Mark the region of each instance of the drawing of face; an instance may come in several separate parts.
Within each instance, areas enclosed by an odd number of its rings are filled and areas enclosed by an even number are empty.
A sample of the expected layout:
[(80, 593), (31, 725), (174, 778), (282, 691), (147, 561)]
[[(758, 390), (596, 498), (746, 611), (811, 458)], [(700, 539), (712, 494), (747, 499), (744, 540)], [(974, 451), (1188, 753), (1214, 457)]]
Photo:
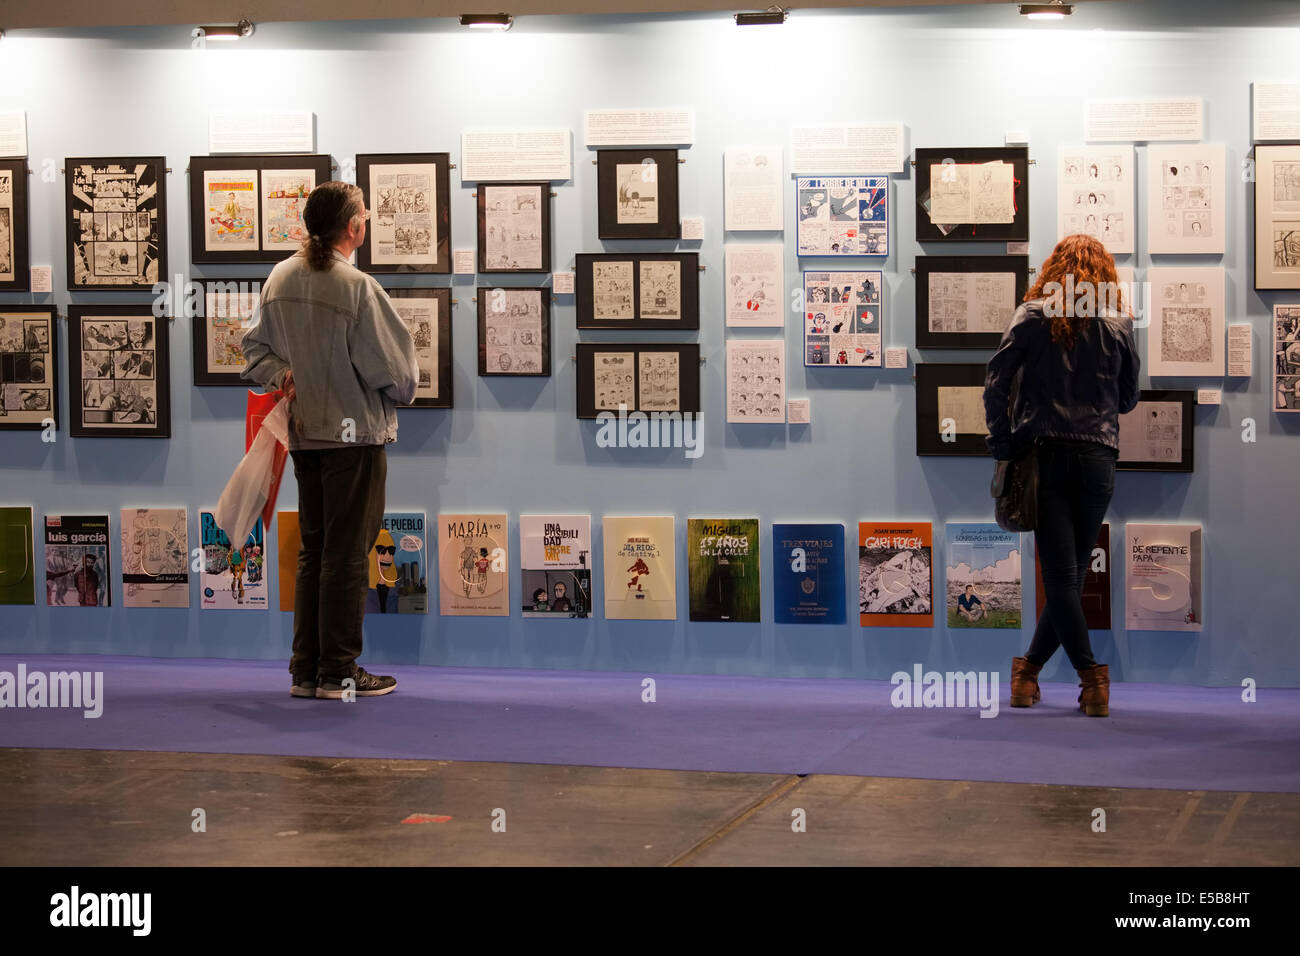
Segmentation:
[(567, 590), (566, 585), (562, 582), (557, 582), (554, 586), (554, 594), (557, 601), (565, 597)]
[(393, 569), (396, 549), (394, 540), (390, 532), (385, 529), (381, 529), (372, 550), (373, 556), (370, 569), (370, 587), (374, 589), (379, 583), (392, 584), (395, 580), (395, 574)]

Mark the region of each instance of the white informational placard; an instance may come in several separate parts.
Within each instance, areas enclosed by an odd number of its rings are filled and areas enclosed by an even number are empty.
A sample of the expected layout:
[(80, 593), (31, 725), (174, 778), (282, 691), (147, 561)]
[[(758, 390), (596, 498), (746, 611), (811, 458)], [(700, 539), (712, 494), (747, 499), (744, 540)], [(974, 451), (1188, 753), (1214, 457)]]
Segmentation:
[(1254, 142), (1287, 141), (1300, 140), (1300, 81), (1282, 82), (1255, 81), (1252, 85), (1252, 137)]
[(1148, 252), (1152, 254), (1223, 254), (1226, 250), (1226, 150), (1223, 144), (1200, 144), (1180, 146), (1157, 145), (1149, 147), (1147, 152), (1148, 194), (1147, 226)]
[(1147, 339), (1147, 369), (1150, 376), (1223, 376), (1225, 372), (1225, 273), (1222, 267), (1178, 268), (1151, 267), (1147, 273), (1151, 299), (1149, 304), (1150, 324)]
[(32, 266), (30, 270), (30, 278), (31, 292), (35, 294), (43, 294), (52, 293), (53, 289), (52, 276), (52, 266)]
[(1108, 146), (1061, 146), (1058, 152), (1058, 238), (1081, 233), (1099, 239), (1112, 255), (1133, 253), (1135, 249), (1135, 218), (1134, 149), (1127, 145)]
[(786, 410), (785, 387), (785, 339), (729, 339), (726, 346), (727, 362), (727, 423), (784, 423)]
[(903, 123), (884, 124), (845, 124), (825, 126), (801, 126), (792, 128), (792, 158), (791, 171), (796, 174), (838, 174), (901, 173), (905, 162)]
[(704, 238), (704, 219), (701, 217), (684, 217), (681, 221), (681, 239), (684, 241), (702, 241)]
[(0, 111), (0, 157), (26, 157), (28, 148), (25, 115), (25, 111)]
[(569, 129), (525, 129), (521, 130), (475, 130), (462, 132), (459, 171), (462, 182), (529, 180), (565, 181), (572, 178), (572, 135)]
[(779, 244), (753, 245), (737, 245), (727, 244), (725, 248), (726, 285), (725, 303), (726, 325), (733, 327), (785, 327), (785, 301), (783, 261), (784, 247)]
[(1139, 100), (1133, 99), (1102, 99), (1088, 100), (1085, 104), (1085, 140), (1089, 142), (1131, 142), (1198, 141), (1202, 138), (1204, 106), (1201, 98)]
[(904, 369), (908, 367), (908, 351), (906, 347), (889, 347), (884, 350), (884, 367), (891, 369)]
[(553, 283), (552, 290), (554, 294), (575, 294), (575, 272), (557, 272), (553, 274)]
[(642, 110), (627, 109), (623, 110), (589, 110), (584, 113), (584, 138), (587, 146), (670, 146), (693, 144), (695, 137), (695, 115), (692, 109), (654, 109)]
[(1197, 405), (1220, 405), (1222, 400), (1222, 389), (1197, 389)]
[(1228, 326), (1228, 376), (1233, 377), (1242, 377), (1249, 378), (1252, 373), (1252, 326), (1247, 323), (1236, 323)]
[(476, 249), (458, 249), (453, 251), (453, 273), (459, 275), (473, 275), (476, 271)]
[(809, 398), (790, 399), (787, 404), (789, 424), (809, 424), (811, 420), (811, 402)]
[(783, 154), (780, 147), (731, 148), (724, 152), (724, 229), (728, 231), (781, 231), (784, 227)]
[(1012, 242), (1010, 241), (1006, 243), (1006, 255), (1024, 256), (1028, 256), (1030, 251), (1030, 245), (1028, 241), (1018, 242)]
[(209, 152), (213, 154), (224, 153), (258, 153), (295, 152), (313, 153), (315, 149), (314, 114), (310, 111), (264, 111), (223, 110), (210, 112), (209, 127)]

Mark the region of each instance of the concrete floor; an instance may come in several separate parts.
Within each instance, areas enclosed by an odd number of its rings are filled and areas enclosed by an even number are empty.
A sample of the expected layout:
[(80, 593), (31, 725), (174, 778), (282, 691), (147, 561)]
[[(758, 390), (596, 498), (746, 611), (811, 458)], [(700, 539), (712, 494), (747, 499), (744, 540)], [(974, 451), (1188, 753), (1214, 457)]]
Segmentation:
[[(0, 865), (311, 865), (355, 861), (350, 851), (362, 845), (376, 865), (1113, 865), (1300, 865), (1300, 794), (1114, 789), (817, 775), (795, 776), (612, 769), (574, 766), (61, 750), (0, 749)], [(414, 813), (449, 818), (438, 822), (402, 823)], [(1093, 830), (1094, 808), (1105, 810), (1105, 833)], [(195, 809), (203, 809), (207, 831), (194, 833)], [(493, 821), (504, 812), (505, 832), (493, 832)], [(801, 809), (805, 830), (792, 828)]]

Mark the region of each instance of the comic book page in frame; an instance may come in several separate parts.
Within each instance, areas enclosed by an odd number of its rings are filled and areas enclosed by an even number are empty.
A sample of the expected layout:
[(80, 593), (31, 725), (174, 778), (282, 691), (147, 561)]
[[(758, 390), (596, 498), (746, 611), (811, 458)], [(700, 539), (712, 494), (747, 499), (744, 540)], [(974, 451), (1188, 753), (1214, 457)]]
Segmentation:
[(576, 358), (578, 379), (576, 393), (577, 419), (596, 419), (603, 413), (616, 416), (623, 412), (634, 412), (698, 415), (700, 411), (700, 355), (698, 343), (588, 343), (578, 342)]
[(450, 274), (452, 270), (450, 219), (449, 153), (403, 153), (399, 154), (360, 154), (356, 156), (357, 183), (361, 187), (370, 216), (366, 240), (357, 252), (358, 269), (371, 273), (419, 273)]
[(1134, 149), (1129, 144), (1085, 146), (1061, 146), (1058, 151), (1057, 232), (1058, 240), (1068, 235), (1084, 234), (1100, 240), (1112, 256), (1135, 252), (1135, 219)]
[(58, 409), (58, 386), (55, 311), (53, 306), (0, 305), (0, 430), (40, 430), (47, 419), (54, 421), (57, 429)]
[(453, 408), (452, 341), (451, 314), (451, 288), (407, 288), (387, 290), (390, 299), (410, 331), (415, 344), (418, 368), (418, 383), (416, 395), (408, 407), (437, 408)]
[(1254, 239), (1255, 285), (1256, 290), (1300, 290), (1300, 145), (1274, 146), (1255, 146), (1255, 235)]
[(880, 367), (882, 363), (882, 336), (884, 303), (883, 274), (879, 271), (862, 272), (804, 272), (804, 366)]
[(986, 419), (983, 398), (986, 367), (981, 364), (918, 363), (916, 367), (916, 408), (917, 452), (918, 456), (988, 456)]
[(916, 241), (1029, 241), (1028, 147), (972, 147), (968, 148), (917, 148), (915, 159), (916, 193)]
[(530, 376), (549, 376), (551, 372), (550, 313), (550, 290), (545, 288), (480, 288), (476, 292), (478, 314), (479, 356), (478, 365), (479, 375)]
[(960, 257), (918, 256), (915, 261), (916, 291), (916, 344), (918, 348), (996, 349), (1027, 290), (1029, 271), (1028, 258), (1023, 256), (976, 256)]
[(252, 155), (192, 156), (189, 168), (189, 192), (191, 261), (197, 264), (276, 263), (298, 251), (307, 235), (303, 215), (308, 195), (316, 185), (331, 180), (331, 158), (324, 154), (283, 155)]
[(1280, 413), (1300, 412), (1300, 304), (1275, 304), (1273, 310), (1274, 372), (1273, 376), (1274, 410)]
[(0, 159), (0, 292), (28, 292), (30, 288), (28, 189), (27, 163), (25, 158), (12, 159)]
[(1222, 267), (1174, 268), (1170, 267), (1151, 267), (1147, 273), (1151, 300), (1149, 304), (1150, 324), (1148, 331), (1146, 365), (1149, 376), (1223, 376), (1226, 370), (1225, 271)]
[(1148, 146), (1147, 164), (1148, 184), (1147, 236), (1149, 254), (1224, 254), (1226, 250), (1226, 152), (1224, 144), (1171, 145), (1154, 143)]
[(602, 149), (597, 152), (598, 236), (602, 239), (680, 239), (681, 229), (678, 196), (678, 151), (671, 149)]
[(65, 160), (67, 274), (69, 291), (130, 291), (151, 290), (154, 284), (167, 277), (166, 162), (163, 157), (113, 157), (109, 158), (70, 158)]
[(255, 322), (255, 314), (261, 292), (262, 280), (255, 278), (203, 278), (196, 279), (203, 293), (203, 309), (192, 318), (193, 383), (197, 386), (222, 385), (248, 387), (240, 376), (246, 365), (241, 345), (244, 335)]
[(580, 253), (575, 256), (576, 328), (623, 329), (671, 329), (694, 330), (699, 328), (700, 308), (699, 254), (694, 252), (667, 252), (663, 253)]
[(169, 343), (169, 318), (154, 316), (150, 304), (135, 306), (70, 306), (68, 318), (68, 349), (70, 404), (70, 433), (72, 437), (170, 437)]
[(480, 183), (476, 189), (478, 224), (478, 271), (482, 273), (549, 273), (551, 269), (551, 224), (550, 209), (551, 187), (550, 182), (507, 182), (503, 183)]
[(888, 176), (865, 177), (798, 177), (796, 181), (797, 215), (797, 256), (883, 256), (889, 253)]
[(1194, 412), (1197, 394), (1191, 390), (1144, 389), (1140, 391), (1138, 404), (1133, 410), (1119, 417), (1117, 469), (1125, 471), (1192, 472), (1194, 468)]

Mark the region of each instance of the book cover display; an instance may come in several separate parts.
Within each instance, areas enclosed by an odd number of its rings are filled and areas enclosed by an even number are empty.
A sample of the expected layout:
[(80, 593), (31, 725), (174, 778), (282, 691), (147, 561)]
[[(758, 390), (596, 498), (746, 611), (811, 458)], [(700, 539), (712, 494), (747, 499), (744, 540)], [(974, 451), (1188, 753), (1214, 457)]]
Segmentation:
[(1198, 525), (1144, 524), (1127, 523), (1125, 527), (1126, 574), (1125, 579), (1126, 600), (1125, 613), (1126, 627), (1132, 630), (1199, 631), (1202, 627), (1202, 528)]
[(521, 515), (520, 520), (521, 573), (521, 605), (524, 618), (588, 618), (592, 609), (592, 553), (591, 520), (589, 515)]
[(928, 522), (899, 523), (861, 522), (859, 526), (859, 585), (860, 625), (865, 626), (909, 626), (928, 627), (933, 625), (933, 544), (932, 525)]
[[(1111, 570), (1110, 525), (1104, 522), (1092, 551), (1081, 595), (1087, 626), (1091, 630), (1107, 630), (1111, 628)], [(1038, 554), (1036, 549), (1034, 558), (1036, 585), (1035, 603), (1037, 616), (1041, 617), (1045, 608), (1046, 598)]]
[(691, 518), (688, 523), (689, 615), (691, 621), (734, 622), (756, 622), (760, 621), (759, 519), (709, 518)]
[(503, 514), (442, 514), (438, 517), (440, 585), (440, 614), (448, 616), (509, 616), (507, 515)]
[(33, 511), (31, 507), (2, 507), (0, 511), (0, 604), (21, 605), (35, 605), (35, 575)]
[(386, 513), (381, 520), (381, 528), (367, 556), (368, 586), (365, 609), (366, 614), (426, 614), (428, 609), (427, 590), (427, 554), (426, 517), (423, 512)]
[(253, 609), (264, 610), (268, 608), (268, 590), (266, 577), (264, 533), (260, 517), (240, 548), (234, 548), (226, 533), (217, 525), (212, 509), (200, 511), (200, 534), (203, 553), (203, 570), (200, 577), (201, 609)]
[(187, 512), (185, 508), (141, 509), (122, 509), (120, 515), (122, 560), (123, 603), (127, 607), (157, 607), (190, 608)]
[(845, 530), (843, 524), (774, 524), (772, 528), (774, 597), (774, 619), (778, 623), (843, 625), (846, 620), (845, 576)]
[(277, 556), (279, 603), (279, 609), (284, 612), (294, 612), (298, 556), (301, 544), (301, 538), (297, 511), (281, 511), (276, 514), (277, 538)]
[(605, 618), (610, 619), (635, 619), (672, 620), (676, 618), (675, 541), (675, 520), (673, 516), (606, 517), (602, 521), (605, 595)]
[(111, 574), (109, 540), (110, 531), (108, 515), (81, 516), (47, 515), (45, 519), (45, 554), (47, 607), (107, 607), (111, 605)]
[(1022, 623), (1022, 594), (1021, 543), (1019, 534), (1005, 531), (994, 523), (951, 523), (946, 526), (947, 536), (946, 602), (948, 626), (958, 628), (1020, 628)]

